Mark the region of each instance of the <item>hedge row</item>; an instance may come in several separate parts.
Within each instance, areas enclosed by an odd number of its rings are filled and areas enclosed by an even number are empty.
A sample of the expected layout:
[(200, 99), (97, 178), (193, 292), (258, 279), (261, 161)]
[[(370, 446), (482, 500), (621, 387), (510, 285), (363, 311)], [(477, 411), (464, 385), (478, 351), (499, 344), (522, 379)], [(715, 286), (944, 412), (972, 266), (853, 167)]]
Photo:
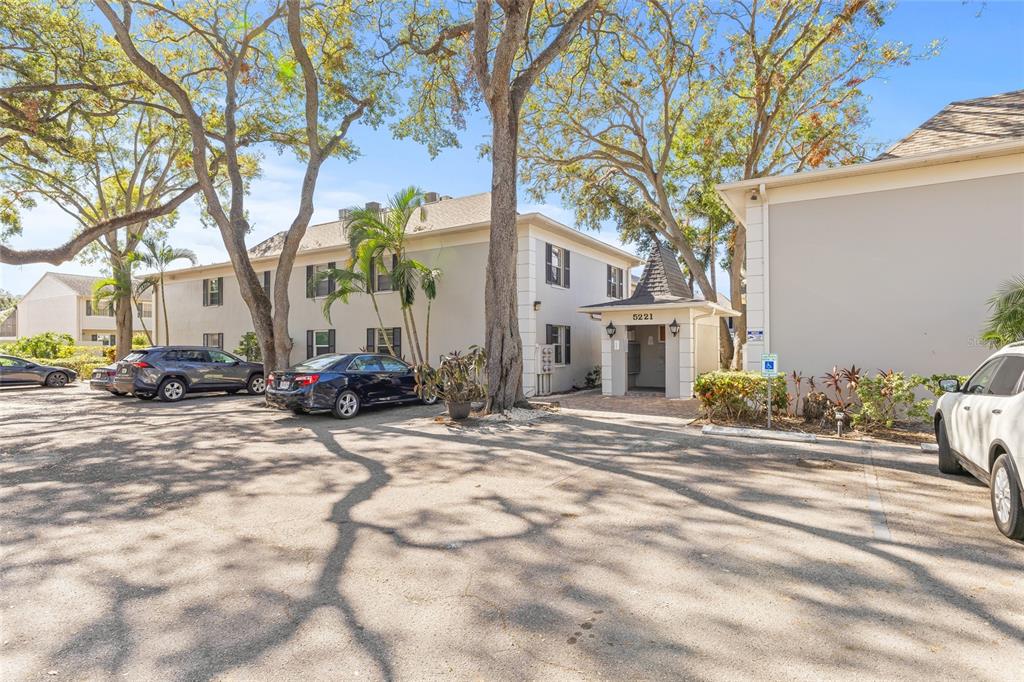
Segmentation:
[(79, 355), (71, 357), (51, 359), (43, 358), (28, 358), (33, 362), (40, 365), (67, 368), (72, 370), (78, 373), (80, 379), (88, 380), (91, 375), (93, 370), (99, 367), (103, 367), (109, 364), (104, 359), (93, 354)]

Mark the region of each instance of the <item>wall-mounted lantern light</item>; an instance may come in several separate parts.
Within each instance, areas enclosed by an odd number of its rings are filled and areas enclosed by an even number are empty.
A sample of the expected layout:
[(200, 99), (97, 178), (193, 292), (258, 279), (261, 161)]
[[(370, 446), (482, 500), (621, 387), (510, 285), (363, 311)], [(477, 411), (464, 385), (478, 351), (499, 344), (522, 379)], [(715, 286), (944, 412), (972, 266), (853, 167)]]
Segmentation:
[(612, 322), (609, 322), (605, 329), (609, 338), (613, 338), (616, 333), (616, 328)]
[(539, 311), (541, 307), (541, 301), (537, 300), (533, 302), (533, 310), (535, 311)]
[(674, 319), (669, 325), (669, 329), (673, 336), (673, 337), (677, 336), (680, 330), (680, 326), (678, 322)]

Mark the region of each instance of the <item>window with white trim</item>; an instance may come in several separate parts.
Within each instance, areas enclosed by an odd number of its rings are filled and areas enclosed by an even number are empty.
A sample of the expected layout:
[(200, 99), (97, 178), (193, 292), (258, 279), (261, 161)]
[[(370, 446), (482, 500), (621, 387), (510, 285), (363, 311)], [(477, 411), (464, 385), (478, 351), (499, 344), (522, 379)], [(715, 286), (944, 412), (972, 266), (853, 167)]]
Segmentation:
[(545, 246), (545, 263), (546, 283), (566, 288), (570, 287), (570, 253), (567, 249), (547, 243)]
[(223, 295), (224, 277), (203, 279), (203, 304), (205, 307), (212, 306), (219, 306), (223, 304)]
[(224, 347), (223, 338), (224, 337), (223, 333), (203, 333), (203, 346), (221, 349)]
[(547, 344), (554, 345), (554, 364), (559, 365), (567, 365), (571, 364), (571, 327), (567, 325), (546, 325), (546, 332)]
[(307, 359), (326, 354), (330, 354), (335, 352), (335, 329), (327, 329), (325, 330), (307, 330)]
[(384, 354), (389, 354), (389, 343), (394, 352), (394, 356), (398, 358), (402, 358), (402, 331), (400, 327), (392, 328), (367, 328), (366, 333), (366, 351)]
[(607, 296), (616, 299), (621, 299), (624, 295), (624, 272), (622, 268), (607, 265)]

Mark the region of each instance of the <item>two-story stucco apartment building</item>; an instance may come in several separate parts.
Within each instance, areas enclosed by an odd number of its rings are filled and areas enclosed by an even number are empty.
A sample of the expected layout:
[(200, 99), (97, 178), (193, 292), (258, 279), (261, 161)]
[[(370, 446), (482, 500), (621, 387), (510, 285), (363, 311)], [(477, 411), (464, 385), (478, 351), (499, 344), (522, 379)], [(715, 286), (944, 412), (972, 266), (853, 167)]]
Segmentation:
[(1024, 90), (952, 103), (872, 162), (725, 184), (717, 190), (747, 231), (747, 276), (748, 342), (745, 365), (757, 370), (762, 352), (778, 353), (780, 367), (818, 376), (836, 364), (926, 374), (951, 372), (969, 374), (991, 351), (977, 340), (988, 316), (986, 303), (1004, 281), (1024, 273)]
[[(9, 324), (14, 336), (25, 337), (47, 332), (70, 334), (78, 345), (94, 345), (113, 346), (116, 341), (116, 323), (113, 310), (107, 305), (93, 306), (93, 288), (100, 277), (53, 272), (44, 274), (20, 300), (13, 314), (14, 322)], [(153, 334), (154, 322), (152, 295), (147, 293), (142, 299), (140, 308), (135, 310), (134, 328), (140, 332), (143, 324)]]
[[(536, 212), (518, 217), (518, 266), (516, 279), (519, 307), (519, 325), (524, 347), (524, 388), (528, 396), (582, 386), (587, 373), (601, 363), (602, 327), (578, 309), (580, 305), (629, 297), (630, 270), (640, 262), (635, 256)], [(455, 198), (443, 197), (428, 193), (424, 216), (415, 213), (409, 227), (409, 256), (443, 272), (431, 313), (429, 355), (435, 364), (441, 354), (484, 343), (484, 286), (489, 237), (490, 193)], [(311, 226), (301, 243), (289, 285), (292, 362), (323, 353), (386, 348), (369, 296), (360, 293), (334, 305), (329, 323), (321, 310), (329, 285), (326, 281), (314, 292), (306, 284), (317, 270), (332, 264), (342, 268), (350, 258), (342, 220)], [(167, 275), (166, 294), (170, 312), (170, 337), (175, 342), (235, 348), (243, 334), (253, 329), (250, 313), (243, 301), (230, 262), (172, 271)], [(385, 328), (398, 354), (410, 358), (397, 295), (383, 276), (374, 284)], [(250, 249), (252, 261), (267, 287), (271, 287), (283, 236), (282, 232)], [(424, 343), (426, 302), (421, 294), (414, 308), (421, 339)], [(541, 345), (553, 345), (553, 362), (537, 363)]]

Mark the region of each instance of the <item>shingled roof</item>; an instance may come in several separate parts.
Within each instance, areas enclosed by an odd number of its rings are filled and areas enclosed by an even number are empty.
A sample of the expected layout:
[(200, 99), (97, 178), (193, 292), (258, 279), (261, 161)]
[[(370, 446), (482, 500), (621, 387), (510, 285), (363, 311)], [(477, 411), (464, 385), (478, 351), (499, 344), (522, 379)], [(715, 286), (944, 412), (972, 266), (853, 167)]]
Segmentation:
[(659, 242), (649, 255), (642, 275), (630, 298), (584, 306), (582, 308), (605, 308), (615, 306), (653, 305), (695, 301), (693, 294), (685, 279), (679, 264), (677, 256), (668, 246)]
[(899, 158), (963, 147), (1002, 142), (1017, 138), (1024, 138), (1024, 89), (991, 96), (952, 102), (881, 155), (877, 160)]
[[(420, 211), (415, 211), (409, 222), (408, 231), (414, 233), (485, 222), (490, 219), (490, 191), (478, 194), (454, 198), (448, 197), (424, 205), (424, 214), (421, 219)], [(309, 227), (300, 243), (299, 251), (346, 245), (347, 241), (344, 235), (345, 222), (338, 220)], [(250, 256), (259, 257), (273, 255), (281, 251), (286, 234), (283, 230), (249, 249)]]

